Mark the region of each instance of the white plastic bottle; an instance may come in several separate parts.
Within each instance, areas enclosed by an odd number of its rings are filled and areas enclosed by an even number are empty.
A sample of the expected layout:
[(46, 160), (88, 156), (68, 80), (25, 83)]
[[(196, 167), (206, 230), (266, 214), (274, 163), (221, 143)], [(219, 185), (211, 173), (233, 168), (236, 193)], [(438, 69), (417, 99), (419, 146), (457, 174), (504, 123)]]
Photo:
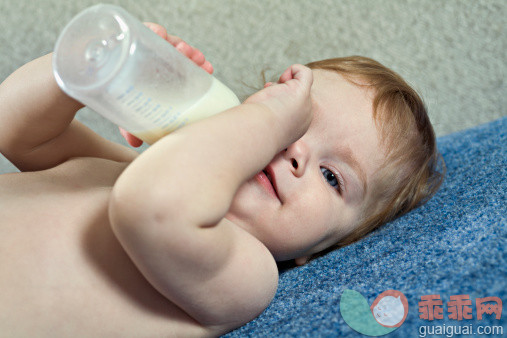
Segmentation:
[(165, 135), (187, 124), (223, 111), (240, 103), (235, 94), (221, 82), (199, 67), (123, 9), (117, 6), (101, 4), (91, 7), (80, 13), (67, 24), (57, 41), (53, 58), (53, 70), (57, 82), (63, 91), (144, 141), (151, 144)]

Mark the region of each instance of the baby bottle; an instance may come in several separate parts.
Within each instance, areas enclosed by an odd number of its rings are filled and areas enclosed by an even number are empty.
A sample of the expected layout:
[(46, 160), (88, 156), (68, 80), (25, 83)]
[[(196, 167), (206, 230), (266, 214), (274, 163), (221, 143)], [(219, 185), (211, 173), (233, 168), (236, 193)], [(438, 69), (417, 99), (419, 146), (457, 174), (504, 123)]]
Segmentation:
[(64, 92), (149, 144), (153, 143), (165, 135), (187, 124), (223, 111), (240, 103), (235, 94), (222, 83), (192, 62), (169, 43), (157, 35), (126, 11), (118, 6), (100, 4), (89, 8), (80, 13), (69, 22), (57, 40), (53, 57), (53, 71), (58, 84)]

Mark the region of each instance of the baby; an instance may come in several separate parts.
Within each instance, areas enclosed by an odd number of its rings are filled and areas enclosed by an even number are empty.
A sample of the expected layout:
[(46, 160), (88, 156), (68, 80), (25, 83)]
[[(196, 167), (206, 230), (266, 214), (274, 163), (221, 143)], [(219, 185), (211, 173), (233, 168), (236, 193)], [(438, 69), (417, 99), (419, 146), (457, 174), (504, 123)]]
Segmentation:
[[(434, 133), (421, 99), (398, 75), (369, 58), (355, 57), (327, 60), (289, 67), (276, 83), (270, 83), (237, 107), (182, 128), (155, 143), (141, 154), (101, 137), (73, 118), (82, 105), (65, 95), (54, 82), (49, 54), (22, 66), (0, 85), (0, 152), (23, 172), (0, 175), (0, 331), (8, 337), (129, 336), (217, 336), (240, 326), (258, 316), (269, 304), (277, 290), (278, 272), (276, 262), (294, 260), (299, 266), (321, 252), (355, 241), (382, 224), (424, 202), (438, 187), (442, 176), (436, 171), (438, 158)], [(150, 23), (149, 27), (210, 73), (212, 68), (199, 51), (177, 38), (168, 35), (162, 27)], [(124, 135), (132, 143), (140, 143), (128, 134)]]

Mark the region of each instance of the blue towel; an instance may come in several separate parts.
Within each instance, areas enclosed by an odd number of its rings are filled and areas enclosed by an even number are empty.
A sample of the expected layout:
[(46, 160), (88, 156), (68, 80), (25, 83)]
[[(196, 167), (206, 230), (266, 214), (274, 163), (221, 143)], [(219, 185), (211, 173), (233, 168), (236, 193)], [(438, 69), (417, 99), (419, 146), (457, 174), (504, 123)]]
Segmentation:
[[(507, 117), (487, 124), (439, 138), (438, 145), (447, 166), (446, 178), (438, 193), (425, 205), (387, 224), (360, 241), (319, 258), (302, 267), (285, 269), (281, 271), (278, 291), (271, 305), (256, 319), (225, 336), (230, 337), (270, 337), (277, 336), (310, 337), (356, 337), (360, 335), (345, 322), (340, 312), (340, 301), (345, 290), (352, 290), (364, 297), (369, 305), (385, 290), (398, 290), (404, 294), (408, 302), (408, 313), (402, 325), (386, 336), (393, 337), (416, 337), (440, 329), (444, 336), (452, 330), (470, 330), (477, 335), (477, 330), (500, 327), (507, 333), (505, 308), (499, 320), (495, 313), (483, 314), (480, 320), (476, 307), (476, 300), (487, 297), (499, 297), (507, 307), (507, 272), (506, 257), (507, 235), (506, 208), (507, 172), (506, 162), (507, 148)], [(422, 297), (436, 294), (442, 302), (442, 319), (422, 320), (424, 311), (420, 304)], [(467, 295), (472, 303), (468, 308), (473, 319), (452, 320), (451, 296)]]

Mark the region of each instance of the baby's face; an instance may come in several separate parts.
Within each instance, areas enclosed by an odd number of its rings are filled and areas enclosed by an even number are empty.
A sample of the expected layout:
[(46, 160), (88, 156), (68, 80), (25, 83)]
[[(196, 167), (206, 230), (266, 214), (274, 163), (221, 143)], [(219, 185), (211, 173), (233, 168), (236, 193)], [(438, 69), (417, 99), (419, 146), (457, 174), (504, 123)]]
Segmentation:
[(276, 156), (264, 171), (242, 185), (235, 196), (227, 217), (264, 243), (278, 261), (306, 256), (323, 250), (332, 245), (356, 228), (369, 197), (375, 173), (384, 160), (385, 156), (379, 141), (379, 135), (372, 117), (372, 94), (364, 89), (352, 84), (336, 73), (322, 70), (314, 70), (314, 81), (311, 92), (313, 104), (313, 121), (305, 135)]

